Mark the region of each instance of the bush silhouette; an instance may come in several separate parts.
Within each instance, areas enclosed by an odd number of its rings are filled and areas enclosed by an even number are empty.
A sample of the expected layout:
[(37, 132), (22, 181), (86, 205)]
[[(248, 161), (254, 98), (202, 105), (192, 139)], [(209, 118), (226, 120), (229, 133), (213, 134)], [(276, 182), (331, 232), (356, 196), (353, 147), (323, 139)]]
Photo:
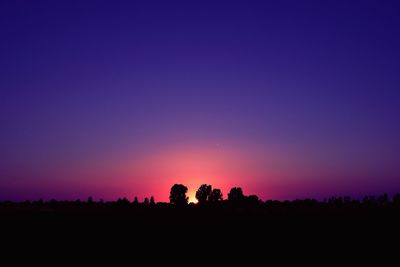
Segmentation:
[(250, 196), (246, 197), (248, 203), (251, 204), (256, 204), (260, 203), (260, 200), (258, 196), (256, 195), (248, 195)]
[(186, 195), (188, 188), (185, 186), (181, 184), (176, 184), (172, 186), (170, 191), (170, 195), (169, 200), (170, 198), (170, 203), (177, 205), (187, 205), (188, 201), (188, 197)]

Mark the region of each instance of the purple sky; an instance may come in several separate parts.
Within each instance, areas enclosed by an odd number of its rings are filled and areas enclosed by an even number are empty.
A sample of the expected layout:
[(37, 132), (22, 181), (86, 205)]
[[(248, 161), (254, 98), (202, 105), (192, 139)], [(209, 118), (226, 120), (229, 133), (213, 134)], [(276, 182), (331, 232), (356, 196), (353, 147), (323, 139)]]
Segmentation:
[(230, 186), (242, 186), (246, 194), (256, 194), (263, 198), (287, 199), (336, 195), (361, 196), (367, 194), (400, 192), (400, 1), (124, 1), (5, 1), (0, 2), (0, 199), (19, 200), (45, 198), (71, 199), (88, 197), (109, 199), (154, 196), (159, 201), (167, 201), (170, 186), (177, 182), (188, 184), (190, 197), (202, 182), (222, 188), (225, 197)]

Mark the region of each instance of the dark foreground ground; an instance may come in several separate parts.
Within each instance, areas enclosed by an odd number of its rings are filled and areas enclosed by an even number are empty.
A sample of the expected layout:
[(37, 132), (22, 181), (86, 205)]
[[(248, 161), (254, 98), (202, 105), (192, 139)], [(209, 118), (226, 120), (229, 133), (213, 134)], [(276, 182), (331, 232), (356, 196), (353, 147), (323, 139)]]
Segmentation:
[(339, 261), (349, 256), (362, 261), (377, 256), (381, 261), (400, 255), (400, 207), (396, 205), (333, 205), (312, 203), (299, 205), (278, 203), (273, 204), (235, 205), (228, 203), (212, 206), (195, 206), (177, 207), (166, 204), (148, 205), (83, 203), (79, 204), (54, 204), (30, 205), (3, 203), (0, 208), (1, 242), (7, 248), (2, 250), (3, 254), (12, 253), (23, 255), (33, 254), (39, 261), (55, 255), (67, 261), (78, 257), (90, 255), (91, 260), (101, 260), (104, 256), (118, 259), (133, 257), (146, 257), (147, 262), (162, 260), (170, 263), (190, 255), (195, 258), (216, 255), (222, 257), (225, 261), (245, 258), (249, 261), (260, 258), (267, 259), (283, 254), (280, 260), (316, 260), (317, 255), (324, 257), (326, 261)]

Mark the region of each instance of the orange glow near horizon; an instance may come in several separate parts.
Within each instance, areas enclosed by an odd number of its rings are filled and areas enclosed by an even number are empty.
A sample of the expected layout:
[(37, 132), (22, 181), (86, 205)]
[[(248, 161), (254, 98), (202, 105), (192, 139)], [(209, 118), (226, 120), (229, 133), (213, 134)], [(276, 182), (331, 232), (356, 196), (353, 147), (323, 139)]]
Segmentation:
[(189, 187), (188, 192), (188, 194), (187, 194), (189, 198), (189, 203), (198, 203), (198, 201), (195, 196), (196, 192), (197, 189), (193, 189), (195, 188), (191, 189)]
[[(257, 157), (257, 148), (235, 146), (223, 145), (171, 145), (160, 150), (150, 152), (140, 158), (132, 157), (130, 161), (125, 161), (120, 169), (125, 169), (125, 175), (124, 184), (127, 190), (132, 190), (134, 195), (144, 197), (153, 194), (157, 201), (169, 201), (169, 195), (170, 189), (173, 184), (182, 184), (189, 188), (187, 194), (189, 198), (189, 202), (196, 203), (195, 192), (202, 184), (208, 184), (215, 188), (222, 190), (225, 199), (231, 187), (238, 186), (242, 187), (247, 194), (255, 193), (254, 179), (261, 174), (265, 176), (265, 167), (250, 159)], [(258, 158), (268, 159), (264, 157), (258, 156)]]
[(243, 157), (220, 146), (202, 147), (174, 147), (150, 154), (135, 164), (135, 168), (131, 167), (130, 176), (141, 177), (146, 180), (147, 187), (144, 191), (155, 192), (159, 201), (168, 201), (169, 193), (170, 189), (173, 184), (183, 184), (188, 187), (188, 192), (189, 202), (198, 203), (195, 197), (195, 193), (201, 184), (209, 184), (216, 188), (220, 188), (226, 197), (228, 188), (232, 186), (239, 186), (243, 183), (243, 179), (240, 183), (239, 177), (244, 177), (243, 171), (248, 169), (243, 167), (244, 163)]

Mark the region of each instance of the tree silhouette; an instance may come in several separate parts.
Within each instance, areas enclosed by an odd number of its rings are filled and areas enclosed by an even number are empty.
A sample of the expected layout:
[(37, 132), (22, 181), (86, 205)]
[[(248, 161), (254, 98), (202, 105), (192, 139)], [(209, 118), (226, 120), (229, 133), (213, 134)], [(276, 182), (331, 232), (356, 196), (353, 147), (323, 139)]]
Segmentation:
[(210, 185), (205, 184), (201, 185), (197, 191), (195, 196), (199, 203), (201, 204), (207, 202), (207, 200), (208, 200), (212, 190), (212, 186)]
[(136, 195), (134, 198), (133, 204), (137, 205), (138, 204), (139, 204), (138, 198)]
[(145, 205), (148, 205), (149, 203), (149, 198), (147, 197), (145, 197), (144, 202)]
[(151, 196), (150, 199), (150, 204), (153, 205), (155, 204), (155, 201), (153, 196)]
[(188, 188), (185, 186), (181, 184), (176, 184), (172, 186), (170, 191), (170, 195), (169, 200), (170, 198), (170, 203), (177, 205), (187, 205), (188, 201), (188, 197), (186, 195)]
[(222, 201), (223, 199), (223, 195), (220, 189), (213, 189), (209, 196), (209, 201), (214, 203), (217, 202)]
[(232, 188), (231, 189), (229, 194), (228, 192), (228, 200), (234, 202), (242, 201), (244, 198), (244, 196), (243, 191), (241, 187), (234, 187)]

